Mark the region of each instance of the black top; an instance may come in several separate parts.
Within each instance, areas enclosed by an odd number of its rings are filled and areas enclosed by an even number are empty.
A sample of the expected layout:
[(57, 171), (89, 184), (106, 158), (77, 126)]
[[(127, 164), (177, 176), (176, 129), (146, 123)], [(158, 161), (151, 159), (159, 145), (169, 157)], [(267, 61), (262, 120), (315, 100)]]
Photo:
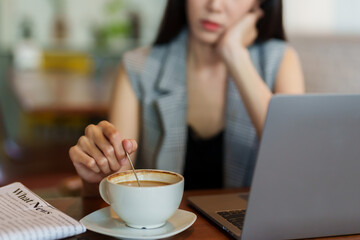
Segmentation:
[(187, 148), (185, 164), (184, 176), (185, 180), (185, 190), (194, 189), (217, 188), (223, 188), (223, 139), (224, 131), (222, 131), (216, 135), (208, 139), (202, 139), (196, 136), (196, 134), (193, 129), (189, 125), (188, 130)]

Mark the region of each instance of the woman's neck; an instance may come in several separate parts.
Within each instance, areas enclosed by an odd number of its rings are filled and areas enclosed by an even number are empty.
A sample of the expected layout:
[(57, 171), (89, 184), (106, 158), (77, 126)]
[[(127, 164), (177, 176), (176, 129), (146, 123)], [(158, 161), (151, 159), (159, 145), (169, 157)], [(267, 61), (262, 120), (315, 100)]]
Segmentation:
[(219, 56), (216, 51), (215, 46), (209, 44), (205, 44), (197, 40), (193, 37), (189, 35), (188, 54), (188, 60), (192, 62), (195, 66), (199, 68), (212, 66), (213, 67), (220, 67), (224, 64)]

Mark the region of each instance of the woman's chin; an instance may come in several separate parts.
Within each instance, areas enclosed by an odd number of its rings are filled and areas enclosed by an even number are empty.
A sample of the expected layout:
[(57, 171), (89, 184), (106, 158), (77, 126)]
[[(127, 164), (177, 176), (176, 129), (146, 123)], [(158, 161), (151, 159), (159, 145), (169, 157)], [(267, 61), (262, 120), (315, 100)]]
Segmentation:
[(195, 34), (194, 38), (203, 44), (210, 45), (217, 45), (215, 44), (219, 41), (220, 35), (218, 33), (212, 32), (203, 32)]

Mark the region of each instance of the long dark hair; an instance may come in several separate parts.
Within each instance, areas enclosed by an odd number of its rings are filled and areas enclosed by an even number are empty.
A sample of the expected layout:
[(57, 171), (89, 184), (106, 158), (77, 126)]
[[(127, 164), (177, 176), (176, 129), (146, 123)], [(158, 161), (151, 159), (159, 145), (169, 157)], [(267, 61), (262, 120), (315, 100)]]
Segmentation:
[[(154, 43), (156, 45), (166, 44), (172, 41), (181, 31), (185, 26), (188, 26), (186, 14), (186, 0), (168, 0), (168, 1), (159, 31)], [(284, 32), (282, 13), (282, 0), (262, 0), (261, 7), (264, 13), (264, 15), (257, 24), (258, 36), (256, 41), (265, 41), (274, 38), (286, 40), (285, 31)]]

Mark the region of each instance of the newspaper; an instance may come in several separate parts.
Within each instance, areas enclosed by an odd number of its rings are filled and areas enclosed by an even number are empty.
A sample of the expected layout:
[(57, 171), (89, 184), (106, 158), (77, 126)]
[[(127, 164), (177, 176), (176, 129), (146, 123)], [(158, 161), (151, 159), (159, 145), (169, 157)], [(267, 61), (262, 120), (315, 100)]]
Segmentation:
[(0, 240), (15, 239), (59, 239), (79, 234), (85, 232), (86, 228), (81, 223), (58, 210), (39, 197), (19, 182), (16, 182), (0, 188)]

